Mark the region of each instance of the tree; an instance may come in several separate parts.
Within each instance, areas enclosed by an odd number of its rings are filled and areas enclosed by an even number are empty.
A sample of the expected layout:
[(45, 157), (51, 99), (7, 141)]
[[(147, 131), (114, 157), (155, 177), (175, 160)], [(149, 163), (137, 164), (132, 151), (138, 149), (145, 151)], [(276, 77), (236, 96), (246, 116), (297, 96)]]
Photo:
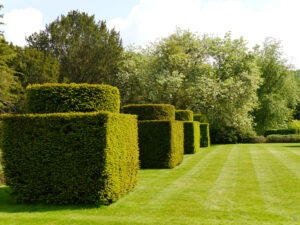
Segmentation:
[(28, 85), (31, 84), (54, 83), (58, 82), (59, 74), (59, 67), (60, 65), (57, 59), (48, 52), (44, 53), (36, 49), (31, 49), (27, 47), (23, 48), (19, 47), (15, 47), (16, 54), (17, 56), (14, 60), (13, 65), (15, 69), (19, 74), (22, 85), (24, 88)]
[(122, 56), (123, 48), (119, 33), (113, 29), (109, 30), (106, 25), (106, 22), (102, 21), (96, 23), (94, 17), (87, 14), (76, 11), (71, 11), (66, 16), (62, 15), (53, 22), (46, 26), (45, 30), (39, 33), (35, 33), (27, 38), (28, 43), (30, 48), (34, 48), (46, 53), (51, 52), (60, 61), (60, 81), (74, 82), (79, 83), (85, 82), (90, 83), (106, 83), (114, 85), (116, 78), (116, 76), (122, 63)]
[(299, 100), (298, 95), (299, 91), (295, 74), (292, 70), (292, 66), (288, 64), (286, 59), (283, 56), (281, 49), (281, 42), (271, 38), (267, 38), (264, 43), (262, 49), (258, 46), (254, 49), (257, 53), (257, 64), (261, 72), (264, 81), (258, 92), (260, 107), (254, 112), (257, 132), (262, 135), (266, 129), (283, 128), (287, 126), (287, 123), (293, 112), (293, 108), (295, 108)]
[[(19, 102), (22, 97), (22, 88), (19, 81), (17, 76), (14, 76), (15, 72), (13, 68), (8, 65), (15, 57), (15, 53), (12, 46), (7, 43), (4, 38), (3, 32), (1, 30), (0, 35), (0, 91), (0, 113), (5, 113), (15, 111), (16, 104)], [(0, 5), (0, 9), (4, 6)], [(4, 24), (1, 21), (0, 24)], [(2, 16), (0, 14), (0, 19)]]

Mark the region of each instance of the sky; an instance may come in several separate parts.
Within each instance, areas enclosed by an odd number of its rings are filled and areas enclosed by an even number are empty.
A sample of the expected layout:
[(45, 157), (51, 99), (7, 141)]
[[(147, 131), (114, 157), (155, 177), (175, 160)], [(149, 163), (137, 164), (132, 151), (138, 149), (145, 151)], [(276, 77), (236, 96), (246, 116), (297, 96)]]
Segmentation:
[(105, 20), (110, 28), (114, 28), (120, 32), (125, 46), (132, 44), (145, 46), (148, 43), (175, 32), (176, 28), (187, 29), (200, 35), (206, 33), (218, 36), (223, 37), (226, 32), (231, 31), (233, 37), (238, 38), (242, 36), (248, 41), (249, 49), (256, 44), (262, 45), (263, 41), (268, 37), (272, 37), (282, 42), (283, 51), (287, 59), (298, 69), (300, 69), (300, 31), (299, 27), (300, 17), (300, 0), (108, 0), (25, 0), (0, 0), (4, 7), (1, 12), (4, 16), (3, 21), (6, 24), (0, 28), (0, 30), (4, 30), (5, 38), (10, 42), (22, 46), (26, 45), (25, 37), (33, 33), (44, 29), (46, 24), (49, 24), (61, 15), (73, 10), (78, 10), (95, 16), (96, 20)]

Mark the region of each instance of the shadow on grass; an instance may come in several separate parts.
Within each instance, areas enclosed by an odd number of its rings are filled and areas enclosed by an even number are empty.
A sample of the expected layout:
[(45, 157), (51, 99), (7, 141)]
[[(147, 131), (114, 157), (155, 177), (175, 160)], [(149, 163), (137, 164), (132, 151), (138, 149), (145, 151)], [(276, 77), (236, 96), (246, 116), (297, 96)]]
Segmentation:
[(106, 206), (98, 205), (57, 205), (35, 204), (25, 204), (17, 203), (13, 196), (9, 193), (11, 192), (9, 187), (0, 187), (0, 212), (14, 213), (21, 212), (44, 212), (51, 211), (72, 210), (79, 210), (97, 208), (103, 208)]
[(300, 151), (300, 145), (291, 145), (289, 146), (282, 146), (282, 147), (295, 148), (299, 148)]

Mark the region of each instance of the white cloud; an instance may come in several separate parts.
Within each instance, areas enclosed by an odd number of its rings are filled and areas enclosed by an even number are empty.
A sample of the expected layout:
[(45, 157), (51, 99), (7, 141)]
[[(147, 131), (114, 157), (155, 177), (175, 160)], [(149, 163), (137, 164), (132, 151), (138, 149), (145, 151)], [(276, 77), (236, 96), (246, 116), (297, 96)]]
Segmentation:
[(5, 23), (4, 28), (4, 33), (6, 40), (20, 46), (24, 46), (26, 44), (25, 37), (25, 36), (28, 37), (30, 35), (34, 32), (38, 32), (39, 30), (43, 29), (43, 17), (42, 13), (38, 10), (30, 8), (26, 9), (15, 9), (9, 12), (4, 15), (3, 22)]
[(262, 43), (266, 37), (273, 37), (282, 41), (284, 49), (285, 55), (290, 58), (292, 63), (298, 68), (300, 68), (300, 31), (297, 26), (300, 20), (300, 0), (283, 0), (273, 1), (273, 3), (259, 9), (247, 8), (239, 0), (213, 0), (204, 4), (201, 0), (140, 0), (140, 2), (134, 7), (126, 18), (119, 18), (109, 21), (109, 26), (114, 27), (120, 31), (125, 44), (134, 43), (144, 45), (160, 37), (163, 37), (175, 31), (176, 26), (185, 29), (189, 29), (200, 34), (207, 33), (223, 36), (225, 32), (232, 31), (233, 38), (242, 36), (249, 42), (249, 46)]

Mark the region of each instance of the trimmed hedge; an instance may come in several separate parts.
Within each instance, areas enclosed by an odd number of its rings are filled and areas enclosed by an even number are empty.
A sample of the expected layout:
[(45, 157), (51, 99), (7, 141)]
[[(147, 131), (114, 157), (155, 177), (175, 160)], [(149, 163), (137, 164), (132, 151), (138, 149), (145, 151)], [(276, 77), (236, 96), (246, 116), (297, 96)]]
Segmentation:
[(173, 168), (180, 164), (183, 160), (184, 148), (184, 142), (183, 123), (180, 121), (139, 121), (138, 124), (139, 141), (140, 153), (140, 160), (142, 168)]
[(201, 135), (200, 142), (200, 147), (210, 147), (210, 139), (209, 124), (207, 123), (200, 123), (200, 137)]
[(269, 143), (300, 143), (300, 135), (295, 134), (292, 134), (288, 135), (270, 135), (266, 137), (266, 142)]
[(131, 104), (123, 107), (123, 112), (129, 114), (133, 114), (138, 115), (138, 119), (139, 121), (144, 120), (175, 120), (175, 108), (173, 105), (165, 104)]
[(26, 95), (25, 108), (27, 113), (47, 113), (70, 112), (85, 112), (100, 111), (119, 112), (120, 108), (120, 97), (119, 90), (115, 87), (108, 85), (84, 84), (37, 84), (26, 87)]
[(187, 154), (193, 154), (198, 152), (200, 148), (200, 123), (198, 122), (191, 122), (185, 121), (184, 123), (183, 121), (184, 127), (184, 153)]
[(55, 204), (110, 204), (135, 188), (137, 181), (137, 174), (139, 167), (137, 116), (105, 112), (93, 112), (91, 113), (67, 113), (45, 114), (7, 115), (1, 116), (4, 129), (2, 146), (4, 171), (6, 182), (10, 187), (18, 202), (37, 202)]
[(264, 136), (273, 135), (277, 134), (280, 135), (296, 134), (297, 132), (297, 130), (295, 129), (290, 128), (288, 129), (278, 129), (266, 130), (264, 134)]
[(189, 110), (176, 110), (175, 113), (175, 120), (184, 121), (193, 121), (193, 111)]
[(201, 123), (208, 123), (208, 120), (206, 115), (204, 114), (194, 114), (193, 117), (194, 121), (197, 121)]

